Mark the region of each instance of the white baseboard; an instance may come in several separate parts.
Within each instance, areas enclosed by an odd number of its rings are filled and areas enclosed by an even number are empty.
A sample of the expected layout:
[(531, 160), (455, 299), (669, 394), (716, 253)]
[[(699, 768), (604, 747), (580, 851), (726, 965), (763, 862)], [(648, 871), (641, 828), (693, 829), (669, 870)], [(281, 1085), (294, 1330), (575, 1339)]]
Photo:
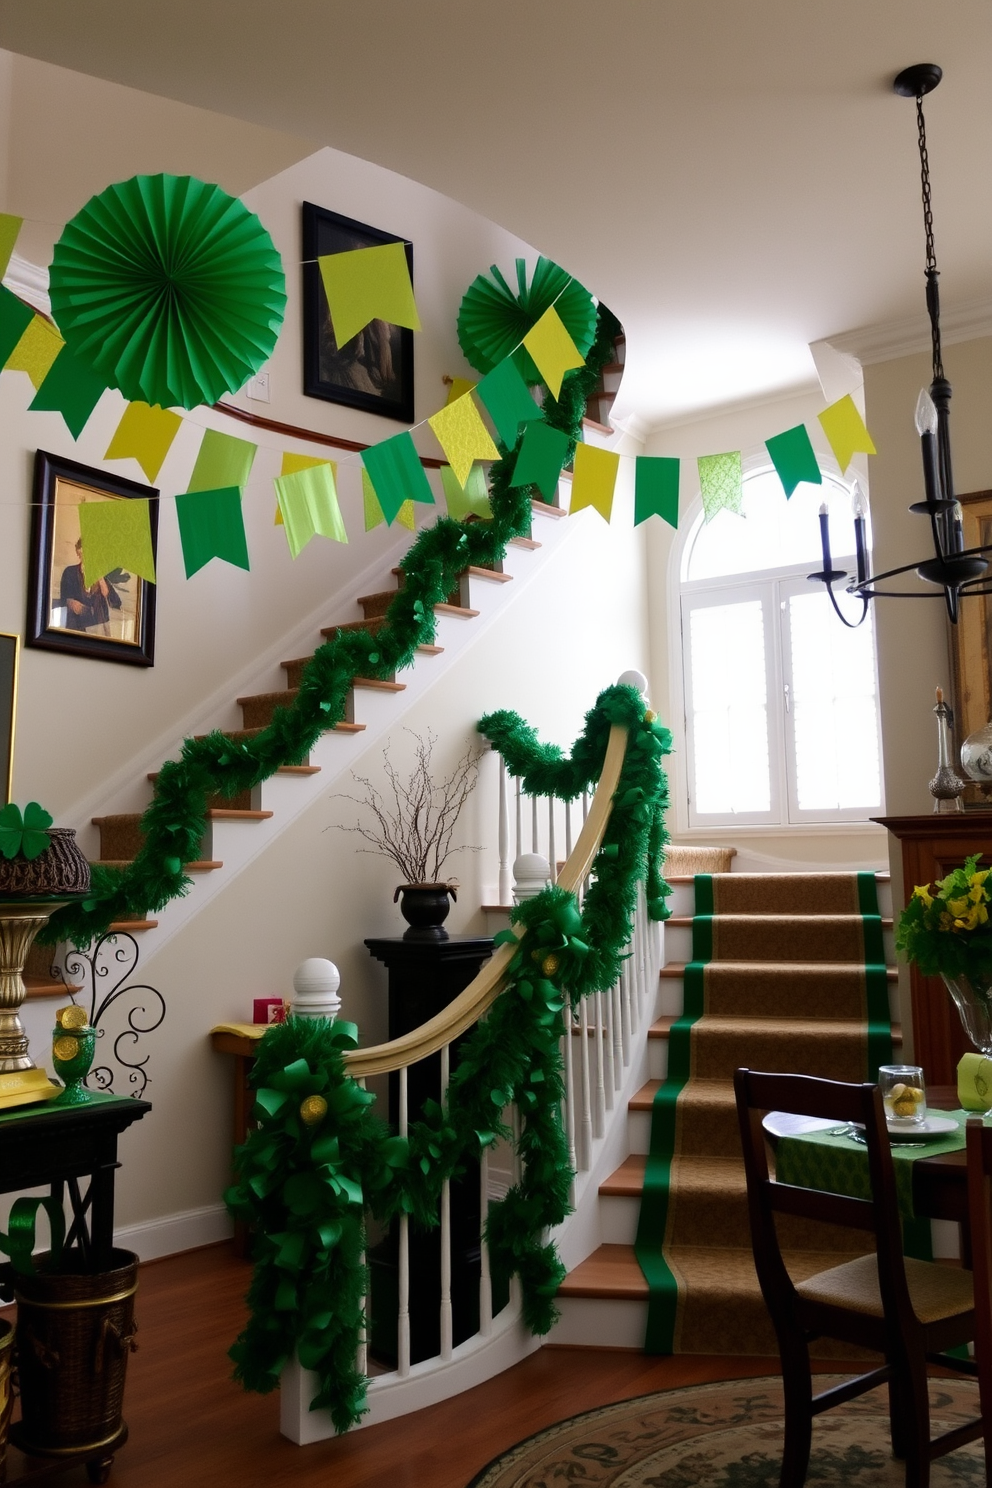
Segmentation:
[(214, 1204), (115, 1229), (115, 1243), (122, 1248), (134, 1251), (141, 1261), (148, 1261), (229, 1239), (233, 1233), (233, 1224), (223, 1204)]

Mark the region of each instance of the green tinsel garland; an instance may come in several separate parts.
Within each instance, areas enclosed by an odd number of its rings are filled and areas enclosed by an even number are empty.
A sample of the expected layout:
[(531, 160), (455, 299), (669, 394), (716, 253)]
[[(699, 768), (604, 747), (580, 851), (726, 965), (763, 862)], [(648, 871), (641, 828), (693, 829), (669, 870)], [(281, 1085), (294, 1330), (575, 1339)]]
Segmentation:
[[(532, 793), (562, 794), (567, 800), (596, 781), (601, 771), (611, 724), (627, 727), (628, 744), (612, 811), (581, 912), (574, 895), (554, 885), (513, 911), (511, 919), (526, 928), (519, 944), (511, 930), (496, 939), (517, 942), (504, 989), (486, 1017), (463, 1042), (443, 1107), (432, 1101), (410, 1128), (408, 1145), (388, 1136), (368, 1110), (370, 1099), (347, 1076), (337, 1048), (340, 1028), (294, 1020), (265, 1034), (253, 1072), (259, 1126), (238, 1153), (239, 1181), (227, 1198), (235, 1216), (254, 1223), (259, 1235), (249, 1324), (232, 1351), (238, 1376), (250, 1389), (271, 1390), (294, 1345), (320, 1381), (313, 1407), (329, 1406), (337, 1430), (347, 1429), (365, 1410), (364, 1383), (353, 1370), (367, 1278), (359, 1259), (363, 1248), (362, 1201), (383, 1221), (405, 1211), (422, 1224), (435, 1225), (442, 1183), (499, 1136), (510, 1136), (502, 1112), (515, 1102), (523, 1120), (517, 1144), (523, 1177), (489, 1213), (486, 1232), (494, 1274), (521, 1278), (524, 1323), (535, 1333), (547, 1333), (556, 1317), (554, 1298), (565, 1271), (546, 1231), (565, 1219), (572, 1176), (561, 1120), (563, 1084), (560, 1048), (565, 1003), (613, 986), (624, 960), (639, 878), (647, 880), (649, 914), (658, 919), (668, 914), (659, 863), (668, 786), (660, 763), (672, 740), (631, 687), (614, 686), (601, 693), (569, 758), (538, 740), (515, 713), (493, 713), (479, 725)], [(298, 1098), (316, 1093), (327, 1099), (326, 1131), (314, 1138), (300, 1117)]]
[[(216, 730), (204, 738), (184, 740), (178, 760), (164, 762), (158, 776), (153, 800), (140, 821), (145, 843), (125, 870), (93, 866), (91, 897), (56, 912), (38, 937), (47, 943), (68, 940), (80, 947), (106, 931), (112, 921), (155, 913), (191, 886), (182, 865), (199, 857), (206, 828), (207, 800), (214, 795), (230, 798), (261, 783), (282, 766), (302, 763), (322, 733), (344, 719), (347, 695), (356, 675), (387, 680), (412, 662), (418, 646), (433, 642), (435, 627), (434, 605), (446, 600), (466, 566), (491, 566), (501, 561), (510, 539), (530, 533), (531, 501), (540, 495), (535, 488), (510, 486), (519, 443), (512, 451), (505, 448), (490, 470), (492, 520), (464, 523), (443, 517), (419, 535), (403, 560), (404, 585), (390, 604), (384, 625), (374, 637), (365, 632), (339, 632), (317, 650), (304, 669), (296, 700), (276, 711), (271, 723), (251, 741), (239, 742)], [(612, 359), (619, 323), (603, 305), (599, 307), (596, 338), (583, 367), (565, 376), (558, 401), (547, 395), (545, 421), (569, 435), (569, 460), (580, 435), (585, 404), (603, 366)]]

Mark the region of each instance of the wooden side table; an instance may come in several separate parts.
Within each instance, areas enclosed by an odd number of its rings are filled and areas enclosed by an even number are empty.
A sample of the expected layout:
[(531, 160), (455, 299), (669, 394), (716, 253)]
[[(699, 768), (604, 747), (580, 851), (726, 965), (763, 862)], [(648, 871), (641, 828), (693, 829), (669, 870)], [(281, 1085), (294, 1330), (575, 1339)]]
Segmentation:
[[(910, 895), (914, 886), (939, 880), (973, 854), (980, 853), (983, 866), (992, 866), (992, 811), (975, 811), (952, 813), (933, 813), (918, 816), (874, 818), (897, 838), (901, 843), (905, 894)], [(939, 977), (925, 977), (914, 963), (910, 967), (914, 1060), (923, 1067), (928, 1084), (955, 1085), (957, 1064), (963, 1053), (971, 1049), (945, 986)]]

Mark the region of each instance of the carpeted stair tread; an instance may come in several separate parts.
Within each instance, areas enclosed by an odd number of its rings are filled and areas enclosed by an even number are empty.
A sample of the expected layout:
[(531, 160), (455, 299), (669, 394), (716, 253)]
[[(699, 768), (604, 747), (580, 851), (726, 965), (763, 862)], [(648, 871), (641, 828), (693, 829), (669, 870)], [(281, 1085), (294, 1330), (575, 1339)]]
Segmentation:
[(714, 914), (806, 915), (861, 914), (857, 876), (849, 872), (797, 874), (787, 873), (716, 873), (709, 876)]
[[(706, 1009), (715, 1013), (732, 1011), (743, 1016), (766, 1016), (780, 1018), (804, 1018), (808, 1016), (809, 1006), (815, 999), (818, 1018), (848, 1018), (860, 1015), (864, 1005), (865, 983), (863, 967), (852, 963), (821, 963), (741, 961), (722, 960), (705, 964)], [(687, 962), (669, 962), (661, 970), (660, 975), (663, 980), (684, 980)], [(886, 981), (898, 981), (897, 967), (886, 967)], [(798, 998), (795, 991), (801, 977), (804, 995)]]
[(787, 1020), (759, 1018), (732, 1018), (705, 1014), (693, 1026), (692, 1074), (694, 1079), (731, 1080), (735, 1069), (742, 1066), (758, 1069), (795, 1069), (814, 1076), (852, 1081), (860, 1080), (864, 1067), (864, 1022), (852, 1020)]
[(708, 959), (712, 961), (745, 960), (828, 963), (847, 962), (864, 964), (866, 957), (864, 919), (859, 915), (721, 915), (709, 919), (711, 947)]

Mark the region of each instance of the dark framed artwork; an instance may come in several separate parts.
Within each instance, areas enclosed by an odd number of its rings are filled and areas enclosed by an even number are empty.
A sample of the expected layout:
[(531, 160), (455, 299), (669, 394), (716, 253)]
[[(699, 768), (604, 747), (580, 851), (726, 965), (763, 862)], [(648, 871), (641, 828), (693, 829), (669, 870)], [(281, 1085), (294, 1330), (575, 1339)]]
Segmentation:
[(318, 256), (402, 241), (413, 279), (413, 250), (411, 242), (304, 201), (303, 206), (303, 381), (305, 394), (410, 424), (414, 422), (414, 360), (413, 331), (376, 319), (340, 349), (336, 343), (317, 261)]
[(109, 661), (142, 666), (153, 666), (155, 629), (155, 586), (119, 567), (87, 587), (82, 573), (79, 507), (86, 502), (104, 502), (140, 498), (149, 500), (152, 551), (157, 550), (158, 490), (40, 451), (36, 452), (29, 560), (26, 645)]
[(6, 805), (12, 799), (13, 760), (19, 651), (19, 638), (18, 634), (0, 633), (0, 806)]
[[(955, 722), (954, 735), (958, 749), (967, 737), (992, 719), (992, 595), (976, 595), (962, 600), (956, 625), (950, 627)], [(958, 497), (961, 506), (965, 549), (992, 544), (992, 490)], [(989, 807), (992, 803), (976, 784), (969, 784), (963, 795), (964, 805)]]

